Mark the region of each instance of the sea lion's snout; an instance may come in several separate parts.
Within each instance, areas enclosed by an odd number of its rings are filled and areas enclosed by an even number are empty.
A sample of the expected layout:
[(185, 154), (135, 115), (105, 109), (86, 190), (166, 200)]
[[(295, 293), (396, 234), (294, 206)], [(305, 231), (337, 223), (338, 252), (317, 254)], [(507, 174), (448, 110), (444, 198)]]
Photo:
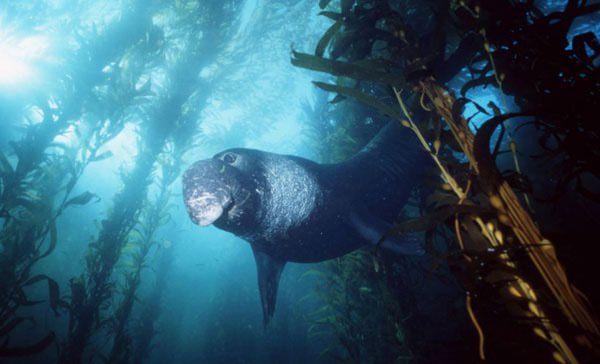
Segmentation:
[(192, 196), (186, 200), (186, 205), (191, 218), (197, 224), (201, 226), (208, 226), (221, 217), (230, 201), (228, 198), (221, 198), (217, 195), (212, 193), (205, 192), (196, 196)]
[(213, 223), (220, 218), (233, 202), (229, 189), (223, 178), (223, 172), (224, 166), (211, 160), (197, 162), (189, 169), (184, 174), (182, 183), (184, 200), (187, 211), (192, 221), (200, 226), (207, 226)]

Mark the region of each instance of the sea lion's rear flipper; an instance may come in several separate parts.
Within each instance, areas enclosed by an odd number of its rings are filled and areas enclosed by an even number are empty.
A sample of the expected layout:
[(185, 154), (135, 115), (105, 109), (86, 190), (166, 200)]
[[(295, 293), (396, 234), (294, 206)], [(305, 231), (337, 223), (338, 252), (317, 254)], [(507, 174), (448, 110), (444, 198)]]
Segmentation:
[[(359, 235), (365, 239), (371, 245), (375, 245), (379, 243), (382, 248), (389, 250), (398, 254), (407, 255), (424, 255), (424, 250), (417, 236), (413, 234), (394, 235), (390, 233), (393, 226), (364, 210), (359, 213), (350, 213), (350, 222)], [(383, 241), (380, 240), (385, 237)]]
[(269, 255), (262, 252), (253, 247), (253, 252), (256, 260), (258, 281), (260, 295), (263, 312), (263, 321), (265, 326), (268, 324), (274, 313), (275, 309), (277, 294), (281, 273), (283, 270), (286, 262), (274, 258)]

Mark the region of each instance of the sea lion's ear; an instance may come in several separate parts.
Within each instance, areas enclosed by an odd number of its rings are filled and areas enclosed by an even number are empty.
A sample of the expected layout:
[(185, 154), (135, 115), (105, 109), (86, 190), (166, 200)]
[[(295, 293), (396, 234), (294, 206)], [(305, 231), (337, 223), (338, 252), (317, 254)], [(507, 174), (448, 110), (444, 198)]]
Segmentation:
[(275, 309), (277, 294), (280, 277), (286, 262), (274, 258), (258, 250), (253, 246), (253, 252), (256, 260), (258, 281), (259, 288), (263, 312), (263, 322), (265, 326), (268, 324), (274, 313)]
[[(393, 226), (385, 221), (378, 218), (365, 209), (360, 209), (360, 212), (352, 212), (349, 217), (351, 225), (360, 236), (370, 245), (375, 245), (379, 243), (382, 248), (395, 253), (403, 255), (424, 255), (424, 250), (421, 243), (415, 234), (389, 235)], [(381, 241), (384, 237), (385, 239)]]

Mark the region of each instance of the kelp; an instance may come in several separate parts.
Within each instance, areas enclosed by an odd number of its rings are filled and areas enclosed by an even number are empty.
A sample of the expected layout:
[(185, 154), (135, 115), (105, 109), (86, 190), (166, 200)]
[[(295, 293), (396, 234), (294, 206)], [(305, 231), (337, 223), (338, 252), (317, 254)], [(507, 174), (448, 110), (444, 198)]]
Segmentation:
[(585, 197), (598, 202), (600, 196), (586, 177), (591, 175), (598, 179), (600, 175), (597, 146), (599, 141), (594, 120), (599, 104), (600, 71), (596, 62), (600, 54), (600, 46), (594, 32), (575, 34), (569, 43), (570, 33), (574, 22), (584, 16), (600, 13), (600, 5), (577, 1), (568, 1), (561, 11), (545, 14), (532, 2), (518, 5), (507, 2), (470, 1), (456, 7), (453, 15), (460, 29), (477, 37), (480, 45), (469, 63), (472, 80), (462, 88), (461, 94), (465, 95), (478, 85), (488, 85), (513, 98), (519, 108), (532, 114), (530, 121), (538, 129), (540, 146), (548, 152), (545, 158), (557, 161), (555, 190), (551, 198), (555, 200), (562, 196), (570, 189), (574, 189)]
[[(591, 64), (596, 55), (584, 57), (581, 44), (595, 44), (590, 33), (575, 38), (579, 46), (571, 51), (564, 47), (570, 25), (576, 17), (597, 10), (595, 6), (569, 2), (564, 12), (545, 16), (530, 2), (522, 5), (509, 2), (459, 2), (434, 6), (435, 27), (418, 32), (419, 22), (402, 14), (419, 14), (419, 4), (411, 2), (375, 1), (343, 1), (339, 13), (329, 11), (322, 15), (344, 24), (330, 29), (318, 46), (315, 57), (295, 52), (292, 56), (292, 64), (338, 76), (338, 85), (318, 83), (319, 87), (362, 102), (414, 131), (426, 151), (430, 154), (441, 179), (425, 202), (424, 217), (398, 225), (396, 232), (425, 230), (427, 247), (432, 256), (450, 263), (466, 292), (465, 307), (479, 338), (479, 355), (481, 359), (537, 358), (542, 361), (575, 362), (592, 359), (598, 338), (598, 325), (579, 292), (572, 286), (559, 262), (551, 242), (542, 235), (504, 175), (497, 173), (494, 158), (498, 155), (502, 137), (489, 152), (490, 134), (500, 123), (516, 115), (503, 115), (493, 103), (489, 111), (467, 99), (457, 99), (442, 86), (466, 67), (473, 73), (472, 81), (466, 80), (464, 91), (493, 81), (501, 91), (520, 97), (521, 114), (557, 121), (541, 128), (561, 140), (560, 134), (578, 126), (578, 133), (591, 131), (589, 116), (566, 127), (558, 121), (594, 104), (589, 98), (597, 87), (596, 67)], [(522, 65), (534, 66), (540, 60), (555, 62), (558, 56), (564, 62), (551, 63), (560, 70), (551, 74), (560, 77), (588, 62), (575, 88), (588, 103), (570, 111), (560, 107), (565, 96), (552, 100), (554, 87), (558, 96), (570, 89), (559, 82), (540, 89), (542, 73), (527, 75), (519, 71)], [(462, 113), (466, 103), (474, 104), (479, 113), (497, 115), (474, 133)], [(577, 146), (587, 145), (589, 153), (582, 162), (586, 167), (595, 156), (597, 148), (588, 143), (594, 136)], [(388, 42), (387, 36), (378, 36), (379, 46), (370, 38), (366, 41), (357, 34), (381, 34), (383, 31), (397, 38)], [(434, 241), (448, 241), (450, 250), (437, 252)], [(561, 149), (577, 162), (575, 148)], [(405, 100), (399, 90), (413, 91)], [(354, 79), (354, 88), (347, 87), (348, 79)], [(516, 155), (514, 143), (511, 139), (511, 152)], [(556, 41), (539, 38), (558, 36)], [(577, 178), (577, 174), (567, 173), (568, 178)], [(578, 170), (593, 173), (591, 167)], [(532, 34), (542, 28), (549, 31)], [(523, 56), (526, 63), (516, 61)], [(329, 58), (322, 57), (329, 49)], [(507, 333), (513, 338), (505, 341)]]
[[(53, 252), (59, 240), (56, 225), (57, 220), (67, 208), (88, 204), (97, 197), (89, 191), (73, 197), (76, 184), (88, 165), (109, 157), (107, 152), (99, 153), (100, 149), (122, 129), (123, 124), (117, 114), (125, 111), (98, 97), (93, 98), (103, 107), (93, 111), (86, 107), (95, 88), (107, 81), (107, 76), (91, 61), (107, 62), (113, 53), (123, 49), (123, 45), (111, 43), (109, 52), (104, 51), (96, 54), (98, 44), (85, 44), (79, 49), (80, 57), (74, 59), (89, 70), (87, 74), (95, 77), (75, 82), (69, 79), (63, 80), (64, 94), (58, 97), (53, 96), (49, 99), (30, 106), (40, 112), (42, 119), (39, 123), (32, 123), (26, 127), (23, 138), (15, 142), (11, 142), (12, 156), (0, 152), (0, 215), (2, 222), (0, 236), (1, 251), (0, 262), (2, 276), (0, 290), (0, 324), (3, 328), (0, 337), (4, 342), (0, 355), (6, 356), (34, 354), (44, 349), (54, 341), (55, 335), (51, 333), (31, 347), (11, 348), (8, 342), (8, 335), (18, 327), (14, 322), (19, 322), (19, 307), (42, 303), (28, 301), (25, 288), (43, 281), (48, 282), (49, 304), (55, 315), (59, 315), (59, 308), (67, 305), (60, 297), (58, 285), (52, 278), (45, 275), (32, 275), (37, 262)], [(68, 132), (74, 132), (80, 145), (72, 148), (55, 140)], [(112, 110), (113, 118), (107, 118), (107, 110)], [(130, 98), (138, 97), (138, 93), (132, 93)], [(89, 131), (82, 136), (81, 128)]]
[[(129, 320), (137, 297), (137, 291), (141, 283), (141, 275), (142, 271), (146, 266), (146, 262), (151, 250), (155, 244), (153, 240), (155, 231), (160, 227), (160, 223), (150, 229), (144, 227), (143, 223), (137, 228), (133, 228), (137, 231), (142, 230), (137, 238), (130, 238), (122, 250), (128, 249), (127, 253), (122, 252), (120, 259), (125, 260), (127, 265), (132, 267), (124, 271), (124, 281), (120, 301), (114, 311), (113, 316), (110, 321), (109, 328), (113, 342), (110, 352), (104, 359), (107, 363), (128, 363), (131, 355), (132, 338), (128, 329)], [(141, 214), (141, 220), (146, 217), (144, 211)], [(157, 222), (150, 219), (144, 221), (153, 222)]]
[(186, 99), (182, 94), (176, 94), (160, 101), (155, 114), (146, 124), (147, 128), (134, 169), (124, 179), (124, 187), (115, 198), (113, 207), (108, 217), (101, 222), (102, 227), (95, 241), (90, 244), (90, 250), (86, 258), (86, 275), (71, 280), (72, 301), (69, 308), (69, 338), (61, 354), (63, 362), (81, 362), (84, 351), (91, 336), (95, 331), (104, 327), (109, 322), (101, 318), (102, 310), (113, 293), (112, 273), (129, 235), (133, 230), (144, 202), (155, 163), (166, 143), (171, 130), (175, 128), (172, 123), (170, 127), (163, 118), (168, 114), (174, 114), (174, 107), (180, 106)]
[(158, 333), (155, 323), (159, 320), (163, 303), (163, 298), (167, 283), (174, 256), (173, 257), (174, 248), (169, 246), (163, 246), (157, 253), (158, 262), (156, 268), (155, 279), (155, 283), (151, 292), (143, 301), (139, 318), (132, 326), (132, 328), (136, 334), (134, 340), (132, 352), (132, 362), (136, 364), (144, 363), (150, 355), (155, 345), (153, 342)]
[(309, 270), (303, 274), (302, 278), (313, 276), (317, 277), (316, 297), (322, 301), (323, 305), (312, 313), (309, 318), (311, 323), (308, 330), (309, 337), (333, 335), (337, 339), (320, 353), (321, 357), (331, 358), (338, 362), (362, 363), (367, 362), (411, 362), (414, 358), (406, 340), (403, 326), (405, 317), (399, 304), (387, 286), (385, 281), (373, 268), (373, 257), (369, 252), (359, 251), (325, 263), (322, 268)]
[[(196, 133), (196, 123), (178, 123), (179, 138), (173, 138), (158, 159), (160, 177), (157, 191), (154, 198), (144, 204), (136, 225), (130, 233), (126, 243), (122, 249), (120, 259), (124, 264), (124, 282), (120, 302), (114, 311), (109, 331), (113, 339), (113, 345), (109, 355), (104, 359), (110, 363), (120, 363), (139, 362), (148, 356), (152, 338), (155, 333), (152, 323), (159, 317), (162, 292), (155, 292), (150, 299), (142, 308), (142, 329), (135, 329), (135, 336), (131, 332), (131, 315), (137, 299), (138, 290), (142, 280), (142, 272), (148, 266), (152, 251), (156, 251), (154, 255), (160, 255), (159, 269), (167, 271), (173, 253), (165, 253), (164, 250), (173, 251), (174, 247), (157, 244), (157, 231), (171, 220), (170, 211), (173, 207), (172, 200), (172, 185), (178, 177), (181, 171), (181, 158), (191, 144), (192, 138)], [(165, 285), (165, 277), (158, 277), (157, 289), (163, 289)], [(145, 316), (151, 313), (156, 316), (152, 317)]]
[[(452, 125), (471, 162), (470, 169), (482, 180), (470, 179), (464, 190), (449, 173), (442, 169), (444, 179), (459, 199), (460, 203), (474, 204), (468, 194), (475, 194), (479, 204), (484, 203), (487, 194), (490, 206), (498, 210), (497, 217), (493, 219), (486, 219), (484, 213), (478, 212), (463, 216), (458, 209), (448, 221), (454, 220), (454, 228), (460, 249), (463, 253), (468, 267), (479, 277), (500, 292), (495, 294), (494, 303), (502, 308), (507, 317), (528, 317), (526, 323), (532, 326), (533, 333), (554, 347), (557, 351), (545, 349), (539, 344), (536, 345), (541, 353), (545, 350), (551, 351), (547, 355), (558, 361), (563, 359), (569, 362), (576, 361), (572, 350), (545, 313), (531, 283), (527, 281), (513, 257), (521, 255), (503, 246), (520, 242), (525, 246), (525, 251), (531, 255), (544, 254), (552, 254), (554, 272), (550, 273), (559, 276), (561, 288), (560, 297), (564, 297), (566, 302), (570, 299), (578, 303), (579, 297), (567, 296), (572, 289), (561, 270), (550, 242), (542, 238), (512, 190), (507, 184), (503, 184), (503, 193), (494, 184), (501, 180), (499, 175), (494, 178), (479, 172), (484, 164), (482, 159), (477, 159), (473, 145), (473, 140), (464, 120)], [(478, 287), (472, 283), (467, 283), (467, 308), (480, 337), (479, 354), (481, 358), (486, 358), (485, 349), (484, 334), (478, 320), (474, 314), (473, 303), (474, 296), (480, 300), (479, 307), (484, 316), (490, 315), (485, 310), (492, 309), (483, 293), (490, 295), (493, 291), (484, 285)], [(454, 123), (453, 117), (447, 114), (448, 107), (453, 101), (447, 101), (445, 106), (437, 106), (447, 123)], [(448, 100), (448, 94), (443, 91), (437, 97), (434, 104), (444, 97)], [(514, 237), (509, 236), (504, 226), (513, 228)], [(417, 126), (412, 121), (410, 126), (416, 133), (420, 133)], [(477, 134), (480, 138), (485, 132), (485, 124)], [(530, 338), (519, 336), (518, 341), (527, 342)], [(503, 354), (492, 351), (497, 357)], [(490, 144), (488, 135), (486, 147)], [(477, 188), (475, 183), (480, 183), (481, 187)], [(550, 285), (559, 282), (546, 282)], [(536, 234), (538, 238), (529, 234)]]
[[(157, 95), (152, 108), (147, 101), (137, 106), (142, 118), (139, 151), (132, 171), (123, 176), (123, 188), (115, 197), (107, 218), (103, 220), (97, 237), (89, 245), (84, 274), (71, 280), (70, 285), (72, 299), (69, 305), (69, 325), (68, 336), (61, 353), (61, 363), (80, 363), (87, 351), (92, 355), (109, 361), (126, 362), (131, 360), (132, 340), (127, 334), (127, 328), (145, 260), (153, 241), (145, 240), (135, 259), (134, 266), (139, 267), (126, 277), (126, 288), (115, 311), (111, 313), (111, 301), (116, 295), (113, 274), (124, 249), (136, 231), (136, 227), (147, 226), (152, 230), (143, 232), (149, 239), (169, 215), (163, 205), (170, 195), (168, 188), (178, 176), (182, 156), (192, 145), (193, 138), (197, 133), (197, 107), (201, 107), (209, 95), (200, 91), (202, 80), (189, 75), (198, 75), (205, 62), (210, 63), (218, 53), (208, 53), (195, 43), (197, 35), (206, 23), (188, 19), (204, 15), (201, 13), (190, 13), (178, 3), (174, 7), (182, 12), (183, 22), (193, 24), (194, 29), (186, 29), (184, 40), (190, 43), (190, 50), (174, 56), (174, 63), (168, 70), (168, 78), (163, 95)], [(162, 165), (163, 194), (150, 217), (159, 219), (157, 224), (150, 227), (147, 215), (141, 215), (147, 208), (147, 194), (158, 162)], [(107, 356), (97, 348), (87, 349), (92, 336), (107, 333), (114, 343), (112, 350)], [(132, 84), (140, 79), (133, 77)], [(164, 56), (168, 52), (156, 52)], [(141, 63), (141, 67), (153, 65)]]

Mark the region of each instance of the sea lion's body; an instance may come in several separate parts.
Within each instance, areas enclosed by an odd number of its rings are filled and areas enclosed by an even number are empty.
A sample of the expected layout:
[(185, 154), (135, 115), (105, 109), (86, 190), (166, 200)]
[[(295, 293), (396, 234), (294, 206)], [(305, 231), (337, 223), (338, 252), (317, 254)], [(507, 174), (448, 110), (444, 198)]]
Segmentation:
[[(193, 220), (201, 225), (213, 224), (217, 227), (235, 234), (251, 244), (257, 261), (264, 312), (267, 319), (273, 314), (277, 284), (285, 262), (317, 262), (341, 256), (369, 243), (375, 244), (383, 237), (406, 202), (413, 187), (419, 181), (425, 158), (409, 130), (397, 124), (389, 124), (366, 147), (347, 161), (336, 164), (321, 164), (299, 157), (275, 154), (248, 149), (232, 149), (215, 155), (212, 159), (196, 162), (184, 175), (184, 196), (187, 208)], [(421, 248), (413, 243), (402, 243), (393, 238), (384, 239), (384, 245), (401, 253), (420, 254)]]

